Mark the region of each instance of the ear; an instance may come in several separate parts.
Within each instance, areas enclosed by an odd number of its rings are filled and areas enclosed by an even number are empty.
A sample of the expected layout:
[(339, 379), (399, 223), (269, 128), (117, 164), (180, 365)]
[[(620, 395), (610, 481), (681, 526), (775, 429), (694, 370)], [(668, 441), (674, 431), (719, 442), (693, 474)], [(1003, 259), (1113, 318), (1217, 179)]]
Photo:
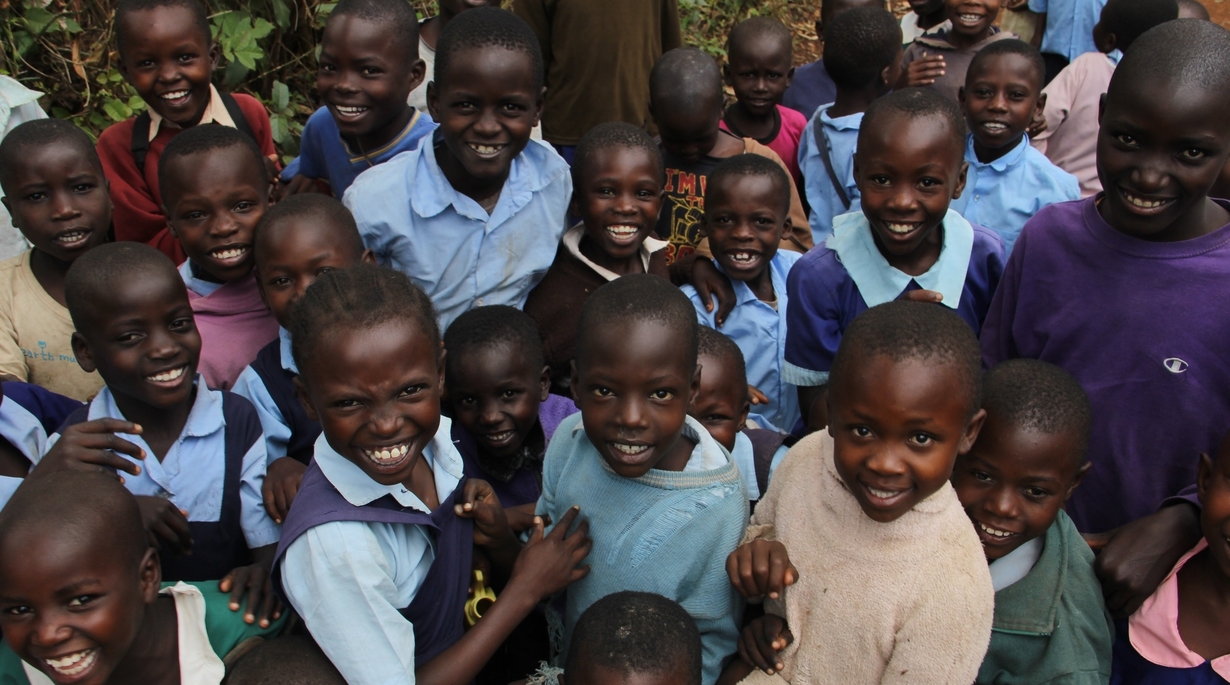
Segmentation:
[(791, 67), (788, 71), (785, 79), (786, 83), (786, 88), (789, 88), (792, 83), (795, 72), (795, 68)]
[(987, 412), (983, 409), (979, 409), (968, 423), (960, 440), (958, 447), (958, 454), (963, 455), (969, 452), (976, 440), (985, 422)]
[(883, 68), (879, 75), (879, 82), (881, 86), (892, 87), (894, 79), (892, 77), (894, 69), (892, 65)]
[(147, 549), (139, 565), (139, 581), (143, 603), (148, 605), (154, 603), (157, 599), (161, 586), (162, 579), (160, 562), (157, 550), (151, 547)]
[(955, 200), (961, 197), (965, 188), (967, 180), (967, 174), (969, 166), (968, 162), (962, 160), (957, 182), (954, 187), (954, 193), (951, 198)]
[(375, 265), (378, 264), (373, 250), (369, 249), (365, 249), (360, 257), (360, 263)]
[(533, 126), (537, 126), (539, 125), (544, 108), (547, 89), (544, 85), (540, 90), (535, 104), (535, 108), (533, 114)]
[(1092, 466), (1091, 462), (1086, 461), (1083, 465), (1080, 466), (1075, 474), (1069, 487), (1065, 493), (1064, 498), (1065, 502), (1069, 500), (1075, 490), (1079, 485)]
[(221, 54), (220, 46), (217, 42), (211, 40), (211, 43), (209, 51), (210, 67), (210, 72), (216, 70)]
[(722, 74), (724, 83), (728, 86), (733, 87), (733, 78), (728, 63), (722, 66)]
[(580, 381), (577, 364), (574, 358), (570, 363), (570, 390), (574, 403), (580, 406)]
[(580, 206), (580, 202), (577, 195), (578, 195), (577, 191), (574, 187), (574, 191), (570, 199), (568, 207), (568, 216), (581, 216)]
[(168, 232), (178, 241), (179, 237), (173, 225), (173, 221), (170, 218), (171, 214), (165, 203), (165, 194), (164, 196), (164, 203), (161, 208), (163, 215), (166, 219), (166, 224)]
[(438, 88), (434, 80), (428, 83), (426, 93), (426, 100), (429, 114), (433, 121), (440, 122), (439, 111), (439, 97)]
[(1043, 92), (1039, 96), (1035, 108), (1035, 118), (1041, 117), (1044, 112), (1047, 99), (1047, 93)]
[(264, 283), (258, 268), (254, 265), (252, 271), (262, 303), (269, 309), (269, 302), (265, 290)]
[(966, 105), (966, 95), (964, 86), (959, 86), (958, 91), (958, 103), (964, 114)]
[(1099, 99), (1098, 116), (1098, 122), (1100, 126), (1105, 113), (1106, 103), (1106, 93), (1102, 93)]
[(793, 226), (792, 218), (787, 215), (784, 220), (782, 224), (782, 230), (779, 239), (791, 234)]
[[(12, 208), (6, 196), (0, 198), (0, 202), (8, 213), (13, 216)], [(15, 222), (11, 222), (15, 227), (20, 228)]]
[(750, 412), (750, 402), (745, 400), (741, 408), (737, 422), (737, 430), (741, 431), (745, 429), (747, 424), (747, 420)]
[(551, 381), (550, 366), (544, 365), (540, 379), (540, 402), (548, 399), (550, 392)]
[(443, 341), (440, 341), (440, 349), (437, 361), (438, 383), (437, 391), (443, 395), (445, 387), (446, 361), (447, 352), (444, 347)]
[(407, 79), (409, 82), (409, 90), (412, 91), (421, 85), (425, 77), (426, 64), (423, 59), (418, 59), (412, 66), (407, 75)]
[(320, 423), (320, 417), (312, 403), (310, 397), (306, 384), (303, 380), (301, 375), (296, 375), (292, 380), (295, 387), (296, 393), (301, 405), (310, 420)]
[(1206, 502), (1209, 491), (1212, 485), (1215, 474), (1213, 459), (1207, 453), (1200, 455), (1198, 466), (1196, 483), (1198, 497), (1202, 504)]
[(693, 405), (698, 397), (701, 386), (701, 379), (703, 368), (703, 364), (697, 363), (691, 382), (689, 395), (687, 405), (689, 408)]
[(74, 332), (71, 337), (70, 343), (79, 366), (87, 373), (91, 373), (98, 370), (87, 342), (81, 334)]

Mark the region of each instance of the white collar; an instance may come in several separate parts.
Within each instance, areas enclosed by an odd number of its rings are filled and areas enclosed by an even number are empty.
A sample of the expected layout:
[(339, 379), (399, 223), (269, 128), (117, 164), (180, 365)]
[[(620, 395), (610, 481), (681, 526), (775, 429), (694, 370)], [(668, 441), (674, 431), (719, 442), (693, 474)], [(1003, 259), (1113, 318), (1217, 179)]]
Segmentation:
[[(210, 84), (210, 99), (198, 124), (205, 124), (214, 123), (236, 129), (236, 125), (221, 99), (220, 95), (215, 86)], [(150, 119), (149, 141), (153, 141), (157, 135), (164, 120), (162, 116), (152, 109), (148, 108)], [(171, 122), (167, 122), (169, 126), (180, 128)]]
[[(585, 228), (583, 224), (579, 223), (566, 231), (562, 238), (564, 246), (572, 256), (593, 270), (609, 282), (617, 279), (619, 275), (595, 263), (580, 252), (580, 239), (585, 235)], [(647, 235), (640, 247), (640, 254), (644, 271), (648, 273), (650, 258), (653, 253), (665, 248), (670, 243)]]
[[(706, 471), (713, 470), (725, 467), (732, 459), (726, 449), (712, 438), (702, 424), (690, 416), (685, 416), (685, 422), (680, 436), (694, 442), (695, 446), (683, 470), (687, 472)], [(584, 430), (584, 422), (579, 420), (573, 428), (572, 433), (575, 440), (578, 433)]]
[(1039, 559), (1044, 548), (1044, 541), (1045, 535), (1041, 535), (1023, 544), (1005, 556), (990, 563), (989, 568), (994, 590), (998, 592), (1025, 578), (1030, 572)]

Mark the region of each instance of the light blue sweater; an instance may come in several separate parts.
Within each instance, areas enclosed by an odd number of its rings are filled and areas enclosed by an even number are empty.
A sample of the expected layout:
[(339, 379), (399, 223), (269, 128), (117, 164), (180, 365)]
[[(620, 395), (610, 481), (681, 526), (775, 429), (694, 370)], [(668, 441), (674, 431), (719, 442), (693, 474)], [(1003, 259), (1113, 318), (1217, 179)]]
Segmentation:
[(565, 644), (582, 612), (597, 600), (619, 591), (655, 592), (677, 602), (695, 619), (703, 642), (703, 685), (714, 685), (726, 658), (736, 652), (742, 601), (727, 577), (725, 560), (743, 538), (749, 516), (747, 495), (737, 467), (726, 451), (693, 419), (688, 416), (683, 435), (697, 443), (690, 463), (713, 460), (725, 464), (712, 470), (652, 471), (634, 480), (616, 475), (588, 439), (578, 414), (562, 421), (548, 449), (543, 468), (543, 492), (535, 510), (557, 522), (574, 504), (581, 507), (579, 519), (589, 521), (593, 548), (586, 562), (592, 568), (588, 576), (566, 589)]

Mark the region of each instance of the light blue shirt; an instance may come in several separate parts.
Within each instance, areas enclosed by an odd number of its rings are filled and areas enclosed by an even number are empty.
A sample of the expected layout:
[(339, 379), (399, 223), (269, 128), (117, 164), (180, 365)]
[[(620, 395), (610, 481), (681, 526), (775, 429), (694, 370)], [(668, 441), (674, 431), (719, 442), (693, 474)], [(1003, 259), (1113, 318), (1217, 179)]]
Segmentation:
[(985, 164), (978, 160), (974, 148), (974, 139), (972, 135), (967, 138), (965, 158), (969, 165), (966, 185), (962, 196), (951, 203), (950, 209), (958, 212), (968, 221), (994, 230), (1003, 240), (1005, 256), (1010, 254), (1012, 247), (1025, 224), (1043, 207), (1054, 203), (1081, 199), (1079, 183), (1075, 176), (1062, 170), (1030, 145), (1028, 136), (1024, 136), (1017, 146), (1000, 158)]
[[(859, 130), (863, 116), (862, 112), (835, 118), (828, 117), (828, 111), (834, 104), (828, 104), (818, 109), (804, 130), (799, 142), (798, 161), (804, 180), (804, 190), (810, 209), (809, 220), (815, 245), (820, 245), (832, 232), (833, 218), (859, 208), (860, 194), (854, 180), (853, 161)], [(815, 139), (815, 117), (820, 118), (836, 175), (843, 183), (850, 202), (849, 207), (843, 204), (829, 176)]]
[(191, 260), (187, 259), (178, 268), (180, 274), (187, 288), (191, 291), (203, 297), (207, 297), (224, 285), (223, 283), (218, 283), (201, 279), (194, 274)]
[[(352, 521), (336, 521), (314, 526), (289, 545), (281, 566), (283, 587), (289, 599), (326, 655), (350, 684), (410, 685), (415, 682), (415, 639), (412, 624), (399, 612), (413, 601), (435, 558), (434, 541), (422, 526)], [(322, 473), (350, 504), (361, 507), (389, 494), (402, 506), (429, 512), (428, 506), (401, 484), (386, 486), (373, 481), (356, 465), (336, 452), (323, 434), (316, 441), (314, 458)], [(431, 466), (439, 501), (446, 501), (463, 477), (463, 460), (451, 441), (451, 421), (442, 416), (439, 429), (422, 454)]]
[[(267, 463), (271, 464), (276, 460), (287, 455), (289, 442), (292, 436), (291, 429), (286, 419), (268, 391), (263, 380), (250, 364), (245, 368), (236, 381), (231, 391), (248, 399), (256, 409), (265, 438)], [(291, 336), (285, 328), (279, 328), (280, 359), (282, 368), (298, 374), (291, 350)]]
[[(765, 494), (760, 492), (756, 477), (754, 451), (750, 438), (740, 430), (736, 435), (736, 443), (731, 455), (737, 466), (741, 477), (747, 489), (749, 500), (757, 501)], [(787, 446), (783, 444), (776, 449), (770, 464), (769, 479), (771, 483), (773, 475), (789, 450)]]
[(403, 272), (429, 295), (437, 308), (442, 329), (473, 306), (502, 304), (522, 308), (529, 293), (550, 268), (566, 226), (566, 211), (573, 191), (568, 165), (548, 144), (531, 140), (513, 163), (494, 210), (489, 215), (475, 200), (454, 190), (436, 160), (434, 140), (425, 140), (418, 149), (402, 154), (360, 175), (344, 196), (344, 203), (353, 213), (366, 246), (374, 251), (379, 262)]
[(1070, 62), (1083, 53), (1097, 51), (1092, 37), (1092, 29), (1099, 22), (1102, 9), (1106, 4), (1106, 0), (1029, 0), (1028, 6), (1031, 11), (1047, 14), (1040, 50), (1045, 53), (1051, 53), (1066, 57)]
[[(768, 405), (756, 408), (773, 425), (792, 429), (800, 416), (800, 412), (796, 387), (785, 382), (782, 377), (787, 329), (786, 309), (788, 305), (786, 281), (790, 269), (802, 255), (795, 252), (779, 250), (769, 264), (772, 285), (777, 299), (777, 308), (758, 299), (749, 286), (743, 281), (730, 281), (736, 296), (735, 305), (722, 327), (716, 325), (716, 312), (707, 312), (697, 291), (691, 285), (685, 285), (680, 289), (692, 300), (701, 324), (719, 331), (733, 340), (743, 353), (747, 371), (747, 382), (765, 394), (769, 401)], [(714, 260), (719, 272), (723, 268)]]
[[(199, 373), (196, 380), (196, 397), (181, 435), (160, 461), (154, 457), (153, 451), (141, 436), (121, 433), (117, 435), (145, 450), (147, 458), (141, 461), (122, 455), (142, 467), (139, 475), (124, 474), (125, 487), (135, 495), (167, 498), (185, 512), (190, 522), (212, 522), (220, 520), (225, 476), (225, 423), (221, 391), (208, 389)], [(265, 441), (257, 438), (243, 458), (240, 491), (240, 523), (249, 548), (254, 549), (278, 543), (281, 528), (269, 516), (264, 507), (261, 490), (266, 473)], [(108, 387), (104, 387), (89, 405), (87, 420), (110, 418), (125, 420)], [(60, 439), (57, 432), (48, 440), (47, 451)]]
[[(10, 400), (0, 403), (0, 437), (8, 441), (32, 463), (37, 463), (48, 447), (48, 438), (41, 421), (24, 407), (16, 402)], [(0, 510), (6, 504), (20, 485), (24, 482), (23, 478), (0, 476)]]

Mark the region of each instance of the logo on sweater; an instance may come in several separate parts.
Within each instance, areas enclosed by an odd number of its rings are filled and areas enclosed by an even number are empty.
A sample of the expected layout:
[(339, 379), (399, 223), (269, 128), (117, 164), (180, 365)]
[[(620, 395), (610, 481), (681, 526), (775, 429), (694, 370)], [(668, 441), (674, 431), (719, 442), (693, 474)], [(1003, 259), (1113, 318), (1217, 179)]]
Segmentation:
[(1163, 363), (1166, 369), (1172, 373), (1177, 374), (1184, 373), (1188, 368), (1188, 363), (1182, 359), (1176, 358), (1167, 358)]

